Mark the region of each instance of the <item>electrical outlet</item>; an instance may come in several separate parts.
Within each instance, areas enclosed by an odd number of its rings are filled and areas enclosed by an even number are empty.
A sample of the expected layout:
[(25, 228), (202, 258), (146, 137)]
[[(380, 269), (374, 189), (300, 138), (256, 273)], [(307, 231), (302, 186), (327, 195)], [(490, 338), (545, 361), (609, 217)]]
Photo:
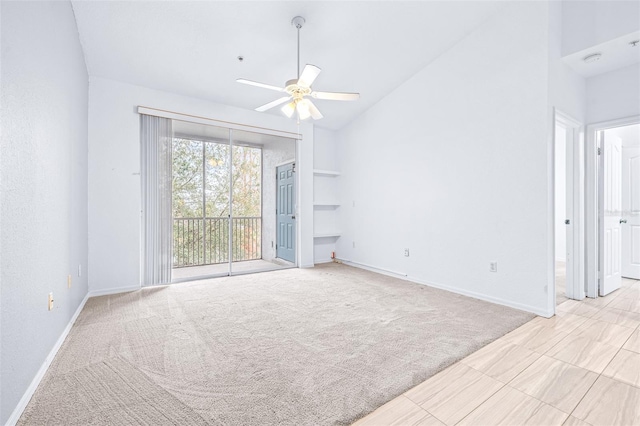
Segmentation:
[(489, 268), (490, 272), (497, 272), (498, 265), (497, 262), (490, 262), (490, 264)]
[(354, 240), (352, 243), (353, 248), (357, 247), (356, 246), (356, 244)]
[(53, 310), (54, 303), (53, 294), (54, 293), (49, 293), (48, 298), (48, 309), (49, 311)]
[(67, 285), (69, 289), (71, 288), (72, 284), (72, 277), (70, 273), (68, 276)]
[(404, 251), (404, 255), (405, 257), (409, 257), (410, 255), (409, 248), (405, 248)]
[(82, 273), (82, 266), (80, 263), (78, 266), (78, 277), (81, 277)]

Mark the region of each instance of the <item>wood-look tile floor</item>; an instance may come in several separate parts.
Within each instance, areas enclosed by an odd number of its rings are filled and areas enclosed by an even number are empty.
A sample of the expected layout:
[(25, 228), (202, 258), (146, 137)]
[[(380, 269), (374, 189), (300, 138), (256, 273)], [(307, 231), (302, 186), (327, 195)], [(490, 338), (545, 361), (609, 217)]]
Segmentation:
[(640, 425), (640, 281), (624, 279), (622, 288), (605, 297), (580, 301), (568, 300), (557, 306), (557, 314), (550, 319), (538, 317), (449, 367), (379, 408), (354, 424), (358, 426), (415, 425), (562, 425), (566, 426), (603, 425)]

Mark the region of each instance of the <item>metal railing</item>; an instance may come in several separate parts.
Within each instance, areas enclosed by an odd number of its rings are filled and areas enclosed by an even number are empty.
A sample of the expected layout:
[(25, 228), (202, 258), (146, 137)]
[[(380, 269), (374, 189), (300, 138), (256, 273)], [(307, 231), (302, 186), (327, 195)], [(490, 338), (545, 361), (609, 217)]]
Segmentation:
[[(206, 218), (173, 218), (173, 268), (225, 263), (229, 261), (229, 217), (208, 217)], [(232, 258), (233, 262), (240, 261), (261, 259), (261, 217), (234, 217), (231, 222), (232, 244)]]

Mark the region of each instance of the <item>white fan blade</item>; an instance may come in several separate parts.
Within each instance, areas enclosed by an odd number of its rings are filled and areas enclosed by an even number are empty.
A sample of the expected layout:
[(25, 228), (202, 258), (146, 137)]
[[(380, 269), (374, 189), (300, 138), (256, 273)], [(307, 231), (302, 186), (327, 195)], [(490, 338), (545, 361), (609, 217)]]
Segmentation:
[(313, 98), (317, 99), (326, 100), (336, 100), (345, 101), (358, 100), (361, 94), (357, 93), (350, 93), (328, 92), (315, 92), (315, 91), (310, 94)]
[(307, 99), (306, 101), (308, 105), (310, 114), (314, 120), (318, 120), (323, 118), (323, 116), (318, 109), (311, 101)]
[(256, 111), (263, 112), (268, 110), (283, 103), (287, 101), (292, 98), (290, 96), (286, 96), (261, 106), (255, 109)]
[(244, 84), (260, 87), (272, 90), (283, 92), (284, 88), (277, 87), (275, 86), (262, 83), (244, 79), (240, 79), (235, 80), (238, 82)]
[(298, 85), (304, 87), (309, 88), (317, 77), (321, 71), (321, 69), (311, 64), (306, 64), (303, 71), (298, 80)]

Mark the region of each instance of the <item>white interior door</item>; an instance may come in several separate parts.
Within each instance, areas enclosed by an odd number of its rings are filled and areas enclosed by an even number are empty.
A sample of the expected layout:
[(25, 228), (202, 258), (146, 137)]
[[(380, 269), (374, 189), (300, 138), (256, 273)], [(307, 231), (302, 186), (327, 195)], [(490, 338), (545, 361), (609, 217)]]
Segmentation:
[(620, 288), (622, 279), (621, 270), (622, 260), (621, 256), (622, 242), (621, 234), (622, 186), (622, 142), (620, 138), (605, 138), (604, 133), (601, 138), (601, 169), (602, 173), (600, 205), (600, 281), (599, 293), (602, 297)]
[(574, 229), (575, 225), (574, 216), (574, 170), (573, 166), (574, 162), (573, 129), (567, 129), (565, 136), (566, 140), (565, 147), (566, 156), (565, 167), (565, 180), (566, 184), (565, 199), (565, 231), (566, 245), (565, 249), (566, 267), (566, 277), (565, 292), (566, 296), (573, 299), (577, 298), (574, 289), (575, 270), (574, 259)]
[(640, 146), (622, 147), (622, 221), (621, 225), (622, 243), (622, 261), (621, 272), (623, 277), (636, 279), (640, 279)]

